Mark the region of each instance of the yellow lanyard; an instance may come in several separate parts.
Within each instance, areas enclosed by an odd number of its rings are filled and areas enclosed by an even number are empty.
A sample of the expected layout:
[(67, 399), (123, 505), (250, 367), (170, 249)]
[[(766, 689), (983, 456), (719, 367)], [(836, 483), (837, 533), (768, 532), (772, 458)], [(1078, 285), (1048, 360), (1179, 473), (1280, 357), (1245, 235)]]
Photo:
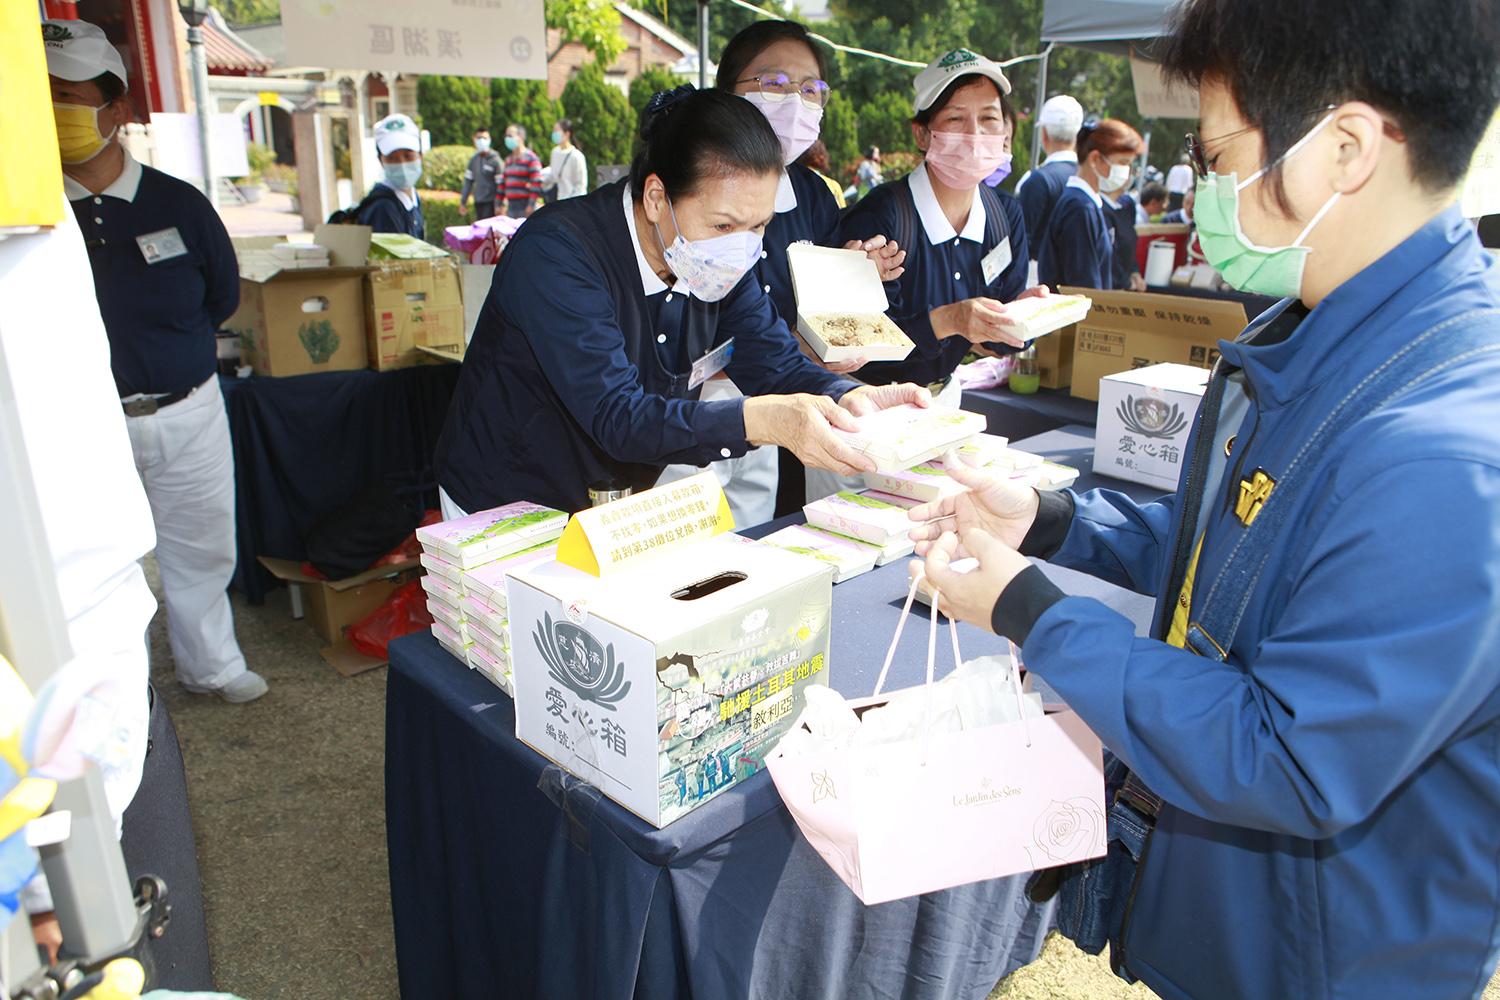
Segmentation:
[(1204, 536), (1200, 535), (1186, 571), (1182, 588), (1177, 599), (1167, 640), (1169, 644), (1181, 648), (1185, 648), (1185, 638), (1190, 616), (1192, 590)]

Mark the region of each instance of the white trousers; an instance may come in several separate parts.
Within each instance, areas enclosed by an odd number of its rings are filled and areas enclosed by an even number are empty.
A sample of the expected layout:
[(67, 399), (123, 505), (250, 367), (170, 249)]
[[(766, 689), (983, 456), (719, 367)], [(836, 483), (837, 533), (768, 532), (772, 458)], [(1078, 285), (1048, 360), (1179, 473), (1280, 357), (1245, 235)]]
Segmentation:
[(247, 669), (235, 637), (232, 613), (226, 591), (236, 565), (234, 470), (229, 424), (216, 374), (182, 401), (148, 416), (126, 418), (137, 469), (150, 504), (157, 535), (155, 550), (165, 597), (169, 639), (179, 681), (197, 687), (221, 687)]
[[(841, 476), (830, 471), (809, 466), (806, 470), (806, 501), (809, 503), (841, 491), (863, 491), (866, 487), (862, 476)], [(959, 379), (955, 374), (933, 400), (935, 404), (955, 408), (962, 408), (962, 389)]]
[[(720, 481), (738, 530), (773, 520), (779, 479), (778, 449), (768, 446), (751, 450), (741, 457), (714, 462), (705, 467), (686, 464), (670, 465), (664, 469), (657, 481), (658, 486), (690, 477), (711, 469)], [(729, 379), (715, 379), (704, 384), (701, 401), (740, 398), (742, 394)]]

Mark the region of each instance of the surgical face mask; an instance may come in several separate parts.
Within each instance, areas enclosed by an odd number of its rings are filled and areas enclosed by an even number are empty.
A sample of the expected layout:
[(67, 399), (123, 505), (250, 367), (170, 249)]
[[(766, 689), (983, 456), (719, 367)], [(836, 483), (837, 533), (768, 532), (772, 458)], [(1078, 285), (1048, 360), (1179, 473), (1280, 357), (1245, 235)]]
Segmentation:
[(930, 132), (931, 144), (925, 155), (926, 162), (940, 181), (948, 187), (961, 190), (973, 188), (998, 168), (1009, 157), (1004, 148), (1005, 136), (999, 135), (941, 132)]
[(986, 186), (996, 187), (1008, 177), (1012, 170), (1012, 154), (1007, 153), (1002, 163), (989, 175), (982, 181)]
[(421, 179), (423, 172), (423, 163), (419, 158), (410, 162), (404, 163), (388, 163), (384, 164), (385, 177), (387, 182), (391, 187), (402, 190), (407, 190), (415, 187), (416, 183)]
[(487, 137), (482, 138), (477, 138), (474, 143), (476, 148), (480, 151), (488, 151), (491, 147), (491, 139)]
[(1197, 238), (1205, 260), (1224, 276), (1225, 281), (1238, 290), (1266, 295), (1276, 298), (1300, 297), (1305, 264), (1311, 249), (1301, 244), (1340, 197), (1336, 191), (1318, 211), (1292, 244), (1284, 247), (1261, 247), (1250, 241), (1243, 232), (1239, 215), (1239, 193), (1278, 163), (1288, 160), (1303, 148), (1331, 118), (1327, 115), (1278, 160), (1256, 172), (1243, 182), (1238, 182), (1236, 174), (1224, 175), (1213, 173), (1197, 181), (1193, 217), (1197, 230)]
[(104, 150), (115, 133), (113, 128), (108, 136), (101, 133), (98, 124), (98, 114), (101, 109), (88, 106), (54, 103), (53, 107), (60, 154), (62, 163), (70, 165), (82, 164), (91, 160)]
[(1095, 170), (1100, 192), (1111, 194), (1123, 188), (1130, 178), (1131, 170), (1129, 164), (1110, 164), (1109, 174), (1100, 174)]
[(564, 137), (564, 133), (560, 131), (553, 131), (551, 134), (551, 139), (554, 145), (560, 145), (562, 142)]
[(505, 136), (504, 143), (508, 150), (513, 151), (519, 147), (519, 139), (513, 136)]
[[(727, 234), (709, 239), (689, 242), (681, 233), (680, 225), (672, 246), (665, 246), (658, 224), (656, 230), (668, 265), (676, 276), (684, 282), (693, 296), (705, 302), (715, 302), (724, 298), (760, 258), (763, 237), (751, 231)], [(676, 227), (675, 208), (667, 201)]]
[(771, 124), (781, 146), (784, 164), (792, 164), (819, 137), (821, 120), (823, 113), (823, 107), (810, 107), (799, 98), (791, 97), (776, 101), (768, 100), (764, 93), (757, 91), (742, 95), (758, 108)]

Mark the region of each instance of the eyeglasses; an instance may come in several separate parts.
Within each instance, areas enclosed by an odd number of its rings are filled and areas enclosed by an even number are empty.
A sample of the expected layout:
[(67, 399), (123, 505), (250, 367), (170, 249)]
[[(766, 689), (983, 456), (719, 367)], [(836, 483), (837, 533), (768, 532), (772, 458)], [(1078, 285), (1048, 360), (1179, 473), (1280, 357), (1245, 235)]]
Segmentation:
[[(1258, 129), (1260, 125), (1252, 125), (1208, 140), (1200, 140), (1192, 132), (1185, 135), (1185, 148), (1197, 178), (1206, 179), (1209, 173), (1205, 147), (1210, 143), (1220, 143)], [(1406, 142), (1406, 137), (1403, 130), (1383, 118), (1382, 127), (1384, 134), (1397, 142)], [(1302, 113), (1308, 115), (1335, 110), (1340, 105), (1329, 105)]]
[(786, 74), (777, 72), (763, 74), (759, 76), (737, 81), (737, 85), (749, 82), (756, 82), (761, 93), (772, 103), (779, 103), (790, 97), (797, 96), (808, 108), (822, 108), (826, 106), (832, 89), (824, 80), (812, 78), (806, 79), (798, 83), (791, 80)]

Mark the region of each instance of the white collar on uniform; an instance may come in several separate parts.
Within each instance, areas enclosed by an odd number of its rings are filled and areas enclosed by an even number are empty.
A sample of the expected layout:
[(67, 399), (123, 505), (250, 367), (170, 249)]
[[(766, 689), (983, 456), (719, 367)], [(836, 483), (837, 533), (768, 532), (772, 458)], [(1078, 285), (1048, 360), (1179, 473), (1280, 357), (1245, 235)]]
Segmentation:
[(1077, 163), (1078, 161), (1076, 150), (1062, 150), (1049, 154), (1044, 161), (1044, 164), (1049, 164), (1055, 162), (1070, 162)]
[(1097, 208), (1103, 210), (1103, 201), (1102, 196), (1080, 178), (1076, 175), (1069, 178), (1065, 186), (1068, 188), (1076, 188), (1085, 192)]
[(777, 214), (781, 214), (794, 210), (798, 203), (788, 170), (783, 168), (776, 192), (774, 209)]
[(909, 174), (909, 183), (916, 210), (931, 244), (935, 245), (960, 237), (979, 243), (983, 242), (986, 216), (982, 197), (976, 187), (965, 227), (962, 233), (956, 233), (939, 204), (924, 162)]
[[(121, 173), (109, 186), (99, 193), (99, 196), (108, 196), (132, 203), (137, 193), (143, 171), (141, 166), (123, 146), (124, 166)], [(64, 188), (67, 199), (71, 201), (94, 197), (95, 195), (75, 180), (64, 174)]]
[[(644, 293), (649, 296), (668, 290), (668, 286), (663, 282), (648, 262), (641, 248), (636, 226), (633, 209), (633, 201), (628, 183), (623, 188), (623, 205), (632, 247), (634, 252)], [(681, 294), (687, 294), (685, 287)], [(678, 286), (682, 285), (679, 279)]]
[(402, 190), (388, 184), (396, 195), (399, 202), (405, 210), (410, 211), (418, 205), (418, 199), (414, 189)]

